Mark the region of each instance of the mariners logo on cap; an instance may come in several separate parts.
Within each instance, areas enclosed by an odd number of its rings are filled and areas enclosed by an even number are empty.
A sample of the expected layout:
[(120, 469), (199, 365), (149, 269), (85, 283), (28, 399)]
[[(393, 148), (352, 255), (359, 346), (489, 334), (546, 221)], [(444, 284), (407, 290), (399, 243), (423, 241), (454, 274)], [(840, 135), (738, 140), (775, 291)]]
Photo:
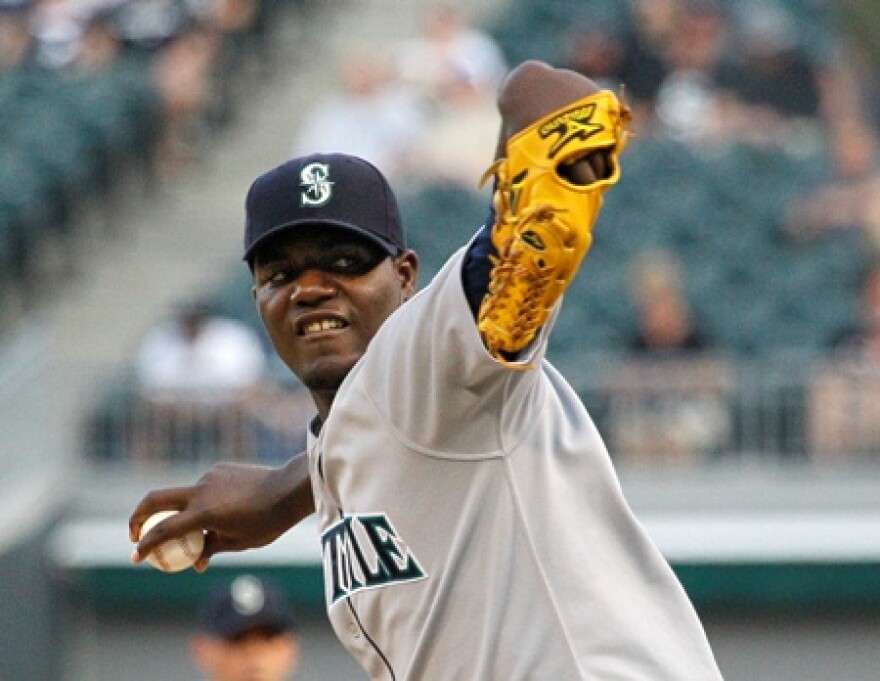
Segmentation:
[(314, 162), (303, 167), (300, 174), (301, 181), (300, 185), (305, 188), (301, 193), (301, 206), (319, 207), (324, 205), (331, 199), (334, 183), (329, 180), (330, 174), (329, 164)]
[(264, 590), (261, 582), (254, 577), (246, 575), (238, 578), (234, 581), (231, 587), (232, 604), (234, 608), (239, 614), (247, 616), (253, 615), (259, 612), (264, 607), (266, 599)]

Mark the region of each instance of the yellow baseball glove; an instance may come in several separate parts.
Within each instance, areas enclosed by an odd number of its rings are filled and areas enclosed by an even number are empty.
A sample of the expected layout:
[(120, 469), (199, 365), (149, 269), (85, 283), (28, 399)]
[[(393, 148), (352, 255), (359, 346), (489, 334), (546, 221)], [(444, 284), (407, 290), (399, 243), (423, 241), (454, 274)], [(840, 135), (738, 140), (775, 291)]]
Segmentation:
[[(612, 93), (604, 90), (569, 105), (539, 120), (509, 139), (506, 144), (506, 157), (495, 162), (484, 175), (483, 182), (494, 176), (497, 182), (493, 200), (496, 216), (491, 239), (499, 255), (494, 259), (488, 291), (478, 312), (478, 327), (488, 351), (499, 360), (517, 368), (529, 368), (525, 365), (509, 362), (510, 357), (527, 346), (546, 322), (555, 305), (572, 280), (592, 243), (592, 229), (601, 207), (604, 192), (619, 180), (618, 156), (626, 144), (629, 109)], [(605, 150), (610, 167), (608, 175), (588, 185), (575, 184), (560, 174), (560, 166), (570, 164), (597, 150)]]

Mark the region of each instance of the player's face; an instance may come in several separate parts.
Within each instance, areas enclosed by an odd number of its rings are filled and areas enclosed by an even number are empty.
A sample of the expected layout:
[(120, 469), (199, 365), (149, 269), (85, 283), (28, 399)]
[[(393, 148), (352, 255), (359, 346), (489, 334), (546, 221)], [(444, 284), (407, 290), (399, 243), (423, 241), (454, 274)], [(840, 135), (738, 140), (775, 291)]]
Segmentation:
[(386, 318), (412, 294), (416, 285), (417, 259), (412, 251), (393, 258), (368, 241), (337, 230), (322, 227), (298, 230), (272, 240), (256, 254), (254, 270), (255, 278), (254, 294), (259, 312), (275, 349), (285, 363), (313, 393), (334, 392), (352, 367), (364, 353), (368, 344)]
[(285, 634), (254, 632), (233, 641), (229, 641), (200, 636), (194, 643), (194, 654), (197, 663), (211, 681), (287, 681), (298, 666), (299, 651), (297, 639), (290, 633)]

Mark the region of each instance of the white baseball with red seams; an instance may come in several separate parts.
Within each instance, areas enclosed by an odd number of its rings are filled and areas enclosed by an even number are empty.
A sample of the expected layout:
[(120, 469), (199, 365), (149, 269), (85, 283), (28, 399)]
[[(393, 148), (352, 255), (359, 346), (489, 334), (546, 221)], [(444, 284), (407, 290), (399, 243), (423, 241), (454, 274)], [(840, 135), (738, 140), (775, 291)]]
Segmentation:
[[(169, 540), (158, 546), (146, 556), (146, 561), (156, 568), (165, 572), (178, 572), (190, 567), (194, 564), (201, 554), (204, 548), (204, 533), (200, 529), (188, 533), (182, 537)], [(159, 512), (149, 517), (143, 524), (140, 535), (142, 537), (152, 528), (178, 511), (173, 510)]]

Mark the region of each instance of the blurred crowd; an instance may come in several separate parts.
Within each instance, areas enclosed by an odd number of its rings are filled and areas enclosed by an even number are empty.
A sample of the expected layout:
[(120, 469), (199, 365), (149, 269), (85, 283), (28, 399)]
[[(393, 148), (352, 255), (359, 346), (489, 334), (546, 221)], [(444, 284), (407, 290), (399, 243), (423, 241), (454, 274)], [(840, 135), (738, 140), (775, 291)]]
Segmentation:
[(769, 0), (632, 0), (624, 4), (592, 3), (595, 13), (586, 12), (582, 22), (569, 30), (561, 58), (573, 69), (596, 76), (606, 87), (623, 90), (636, 114), (635, 130), (643, 137), (663, 137), (683, 141), (705, 154), (732, 144), (747, 144), (810, 162), (820, 159), (827, 167), (825, 182), (792, 204), (787, 227), (794, 238), (811, 238), (833, 229), (863, 229), (872, 245), (880, 244), (880, 188), (877, 161), (877, 138), (880, 120), (876, 90), (877, 66), (867, 48), (846, 25), (846, 3)]
[[(575, 281), (550, 354), (574, 380), (620, 458), (694, 462), (730, 451), (771, 449), (804, 455), (836, 449), (880, 451), (880, 434), (870, 409), (840, 406), (880, 402), (880, 363), (877, 359), (876, 271), (880, 271), (880, 75), (880, 38), (862, 18), (870, 2), (805, 0), (510, 0), (494, 19), (479, 25), (460, 7), (439, 3), (427, 10), (417, 32), (381, 44), (350, 42), (335, 56), (335, 80), (291, 120), (290, 155), (320, 149), (358, 154), (380, 166), (398, 189), (414, 246), (421, 251), (427, 278), (485, 215), (489, 195), (476, 184), (495, 154), (498, 121), (495, 96), (508, 67), (531, 57), (582, 72), (625, 99), (634, 112), (633, 138), (624, 158), (625, 181), (608, 196), (588, 274)], [(236, 75), (243, 62), (267, 59), (265, 33), (270, 0), (0, 0), (0, 97), (14, 89), (15, 74), (50, 73), (62, 82), (115, 68), (140, 85), (151, 168), (161, 177), (172, 176), (196, 162), (204, 129), (235, 119)], [(285, 410), (308, 411), (301, 400), (282, 407), (261, 430), (276, 439), (259, 457), (276, 460), (302, 440), (301, 422), (291, 429)], [(141, 373), (139, 404), (169, 423), (168, 394), (152, 390)], [(251, 424), (255, 391), (249, 388), (237, 402), (238, 417)], [(594, 369), (586, 364), (584, 348), (618, 356)], [(742, 370), (750, 358), (776, 364), (775, 372)], [(778, 359), (785, 354), (811, 360), (791, 371)], [(191, 396), (184, 400), (184, 421), (193, 417)], [(253, 384), (273, 370), (264, 364)], [(3, 171), (0, 167), (0, 212), (3, 204)]]
[(471, 190), (494, 156), (498, 127), (495, 95), (509, 65), (499, 45), (489, 33), (475, 26), (459, 8), (440, 4), (427, 10), (419, 33), (390, 44), (352, 45), (343, 50), (336, 66), (336, 87), (303, 116), (292, 144), (292, 153), (296, 155), (322, 148), (343, 151), (367, 158), (383, 170), (404, 191), (426, 184), (446, 182)]
[(45, 71), (70, 79), (115, 68), (121, 63), (138, 61), (143, 65), (157, 97), (162, 116), (157, 162), (161, 171), (171, 171), (188, 160), (196, 151), (198, 128), (208, 118), (222, 121), (235, 101), (226, 92), (238, 42), (259, 29), (261, 0), (1, 0), (0, 5), (0, 75), (5, 77), (16, 71)]
[[(506, 22), (498, 37), (521, 58), (520, 40), (537, 25), (556, 25), (557, 34), (545, 42), (544, 55), (598, 80), (604, 87), (621, 92), (633, 109), (635, 134), (629, 161), (653, 145), (666, 151), (665, 163), (679, 183), (663, 181), (664, 159), (653, 165), (654, 175), (636, 178), (636, 192), (670, 193), (684, 206), (694, 195), (693, 187), (706, 183), (721, 186), (701, 209), (718, 217), (701, 220), (700, 210), (669, 213), (659, 199), (650, 214), (669, 231), (678, 219), (704, 224), (687, 238), (714, 242), (713, 229), (729, 232), (715, 242), (722, 249), (679, 262), (693, 247), (667, 234), (658, 238), (665, 250), (631, 262), (633, 320), (627, 357), (603, 392), (618, 453), (629, 458), (704, 458), (729, 448), (734, 429), (755, 434), (774, 420), (771, 449), (797, 432), (790, 449), (817, 459), (875, 456), (880, 447), (875, 405), (880, 403), (880, 364), (873, 349), (879, 329), (876, 298), (880, 253), (880, 200), (878, 76), (878, 27), (872, 2), (802, 2), (798, 0), (632, 0), (623, 3), (598, 1), (545, 6), (521, 1), (524, 18)], [(762, 355), (789, 322), (795, 316), (800, 324), (779, 349), (810, 359), (791, 367), (781, 379), (748, 375), (741, 360)], [(724, 302), (720, 296), (697, 311), (701, 286), (683, 286), (686, 279), (724, 287), (731, 302), (722, 325), (710, 323), (721, 316), (705, 309)], [(766, 397), (743, 397), (748, 391), (773, 393), (769, 405), (757, 404)], [(677, 169), (681, 158), (710, 177)], [(734, 220), (723, 220), (730, 201)], [(767, 446), (755, 436), (755, 450)], [(715, 366), (706, 372), (707, 356)], [(745, 236), (759, 230), (758, 240)]]
[(128, 188), (153, 189), (178, 177), (201, 159), (213, 133), (230, 122), (243, 92), (267, 66), (268, 13), (277, 0), (0, 0), (0, 205), (0, 331), (39, 301), (39, 276), (48, 272), (67, 275), (74, 271), (84, 229), (101, 224), (113, 227), (112, 211)]
[[(559, 330), (556, 348), (574, 357), (568, 365), (578, 373), (583, 339), (604, 340), (594, 316), (577, 309), (580, 292), (602, 289), (603, 270), (630, 270), (631, 277), (610, 274), (609, 300), (628, 313), (610, 312), (616, 326), (599, 349), (624, 358), (584, 381), (600, 385), (596, 412), (605, 415), (612, 448), (620, 458), (680, 461), (703, 460), (731, 449), (773, 448), (819, 456), (861, 438), (860, 451), (880, 447), (872, 410), (839, 408), (843, 392), (854, 391), (860, 404), (880, 395), (862, 349), (875, 334), (876, 315), (857, 303), (880, 259), (880, 206), (878, 65), (863, 31), (854, 30), (849, 10), (860, 4), (786, 0), (647, 0), (540, 3), (513, 0), (496, 26), (480, 30), (459, 11), (441, 7), (428, 15), (420, 35), (348, 55), (339, 66), (340, 90), (308, 116), (292, 150), (297, 153), (322, 142), (374, 159), (408, 192), (415, 186), (416, 224), (446, 246), (436, 204), (425, 198), (436, 184), (471, 190), (492, 154), (497, 122), (493, 96), (508, 64), (535, 57), (577, 70), (623, 96), (633, 110), (635, 137), (624, 160), (628, 186), (611, 195), (586, 282), (568, 297), (569, 331)], [(743, 360), (777, 355), (832, 362), (816, 379), (802, 364), (779, 379), (737, 371)], [(839, 387), (841, 362), (857, 362), (861, 368), (851, 386)], [(630, 230), (632, 241), (644, 240), (644, 249), (606, 243), (626, 241), (611, 230)], [(828, 372), (836, 377), (834, 397), (824, 386)], [(594, 293), (583, 306), (603, 306)]]

